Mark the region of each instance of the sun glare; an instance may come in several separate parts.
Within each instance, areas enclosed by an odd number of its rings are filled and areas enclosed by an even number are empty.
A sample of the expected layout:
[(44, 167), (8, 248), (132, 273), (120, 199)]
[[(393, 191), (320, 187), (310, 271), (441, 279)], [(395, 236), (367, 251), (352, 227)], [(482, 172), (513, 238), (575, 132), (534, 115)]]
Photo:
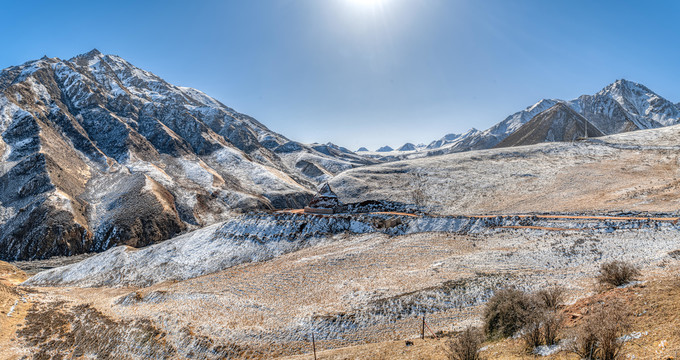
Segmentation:
[(367, 7), (365, 8), (375, 7), (383, 4), (386, 0), (345, 0), (349, 3), (358, 7)]

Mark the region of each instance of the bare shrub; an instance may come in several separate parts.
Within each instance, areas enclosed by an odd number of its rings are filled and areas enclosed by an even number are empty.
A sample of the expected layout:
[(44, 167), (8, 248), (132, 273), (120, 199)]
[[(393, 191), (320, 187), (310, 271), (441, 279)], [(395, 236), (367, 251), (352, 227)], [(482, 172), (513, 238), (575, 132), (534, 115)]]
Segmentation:
[(483, 334), (479, 329), (472, 327), (468, 327), (456, 338), (448, 342), (449, 353), (448, 358), (450, 360), (480, 360), (481, 358), (479, 351), (483, 342)]
[(526, 325), (531, 316), (539, 307), (535, 297), (520, 290), (514, 289), (504, 289), (496, 292), (487, 303), (484, 313), (484, 332), (490, 337), (507, 337), (511, 336)]
[(614, 261), (603, 263), (600, 268), (600, 273), (597, 278), (599, 284), (606, 287), (614, 286), (615, 287), (627, 284), (635, 280), (640, 276), (640, 272), (638, 268), (631, 264), (623, 261), (614, 260)]
[(556, 285), (549, 288), (541, 290), (536, 293), (538, 298), (543, 304), (547, 309), (555, 310), (558, 306), (562, 304), (565, 299), (565, 289), (560, 286)]
[(411, 198), (413, 202), (416, 206), (420, 208), (425, 206), (428, 201), (428, 197), (426, 193), (427, 187), (426, 180), (427, 182), (427, 175), (421, 170), (409, 173), (409, 190)]
[(523, 329), (522, 339), (523, 339), (527, 349), (532, 350), (541, 345), (554, 345), (558, 343), (559, 339), (558, 334), (562, 326), (562, 319), (558, 313), (552, 310), (538, 309), (531, 315)]
[(542, 315), (532, 314), (532, 315), (523, 329), (522, 339), (524, 340), (525, 345), (528, 350), (532, 350), (538, 346), (543, 345), (542, 322)]
[(623, 343), (620, 339), (630, 328), (629, 314), (621, 303), (613, 303), (608, 306), (602, 305), (597, 306), (589, 316), (585, 318), (583, 322), (577, 331), (577, 337), (570, 350), (585, 359), (594, 360), (614, 360), (622, 358), (622, 353)]
[(543, 332), (543, 336), (545, 345), (556, 345), (559, 341), (559, 332), (562, 328), (563, 320), (559, 313), (551, 311), (546, 312), (543, 320), (543, 324), (542, 328)]

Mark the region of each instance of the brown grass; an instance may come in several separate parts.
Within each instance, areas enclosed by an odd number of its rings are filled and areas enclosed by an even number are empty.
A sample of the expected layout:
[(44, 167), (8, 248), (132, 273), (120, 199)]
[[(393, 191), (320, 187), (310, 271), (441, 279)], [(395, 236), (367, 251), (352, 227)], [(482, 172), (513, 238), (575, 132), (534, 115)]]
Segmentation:
[[(565, 317), (564, 327), (560, 333), (566, 339), (575, 337), (579, 328), (585, 324), (586, 318), (593, 315), (601, 303), (609, 304), (619, 301), (623, 302), (633, 315), (631, 319), (631, 326), (625, 333), (639, 332), (643, 333), (642, 337), (624, 343), (621, 354), (639, 359), (680, 359), (680, 299), (680, 288), (675, 284), (676, 275), (665, 274), (659, 277), (647, 279), (648, 283), (625, 288), (617, 288), (582, 299), (571, 305), (562, 308), (558, 313)], [(369, 359), (424, 359), (447, 360), (446, 346), (448, 338), (413, 340), (414, 346), (406, 347), (403, 340), (368, 344), (318, 352), (319, 359), (330, 360)], [(485, 349), (479, 354), (487, 359), (502, 360), (530, 359), (535, 357), (527, 354), (523, 339), (508, 339), (497, 341), (489, 341), (482, 344)], [(547, 360), (580, 360), (578, 355), (565, 351), (540, 358)], [(306, 354), (284, 358), (300, 360), (310, 358), (310, 354)]]

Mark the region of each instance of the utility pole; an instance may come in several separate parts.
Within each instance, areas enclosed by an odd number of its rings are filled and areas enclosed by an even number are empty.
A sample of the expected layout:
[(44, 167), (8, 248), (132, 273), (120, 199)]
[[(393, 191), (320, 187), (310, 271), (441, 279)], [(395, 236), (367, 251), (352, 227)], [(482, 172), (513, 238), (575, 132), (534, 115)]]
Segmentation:
[(315, 340), (314, 333), (312, 333), (312, 337), (313, 347), (314, 360), (318, 360), (317, 359), (315, 344)]
[(424, 341), (425, 327), (425, 314), (423, 314), (422, 324), (421, 335), (421, 339), (423, 339)]

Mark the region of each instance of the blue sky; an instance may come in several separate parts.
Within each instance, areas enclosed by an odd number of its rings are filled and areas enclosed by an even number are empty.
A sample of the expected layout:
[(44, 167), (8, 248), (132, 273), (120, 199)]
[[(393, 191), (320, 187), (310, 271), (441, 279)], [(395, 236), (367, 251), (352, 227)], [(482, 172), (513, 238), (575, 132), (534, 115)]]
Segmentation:
[(307, 142), (332, 142), (355, 149), (362, 145), (374, 149), (382, 145), (398, 146), (406, 142), (428, 142), (451, 132), (462, 132), (471, 127), (484, 129), (543, 98), (571, 99), (585, 93), (594, 93), (620, 77), (640, 82), (673, 102), (680, 102), (680, 29), (678, 1), (534, 1), (486, 0), (271, 0), (207, 1), (3, 1), (3, 15), (0, 26), (3, 36), (0, 69), (44, 56), (67, 58), (97, 48), (105, 53), (115, 54), (178, 85), (196, 87), (237, 110), (255, 117), (273, 130), (295, 140)]

